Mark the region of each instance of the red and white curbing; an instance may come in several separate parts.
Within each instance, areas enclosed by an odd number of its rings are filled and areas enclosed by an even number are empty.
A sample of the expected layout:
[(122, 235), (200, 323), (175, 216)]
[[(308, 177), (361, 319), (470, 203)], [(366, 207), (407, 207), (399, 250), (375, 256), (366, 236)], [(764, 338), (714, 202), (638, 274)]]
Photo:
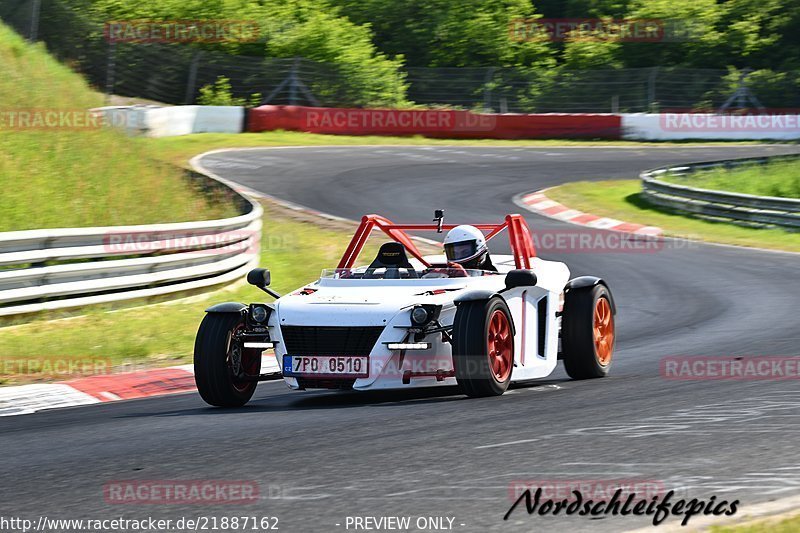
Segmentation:
[[(78, 406), (191, 392), (196, 391), (193, 368), (192, 364), (172, 367), (156, 368), (140, 371), (93, 375), (60, 382), (0, 387), (0, 417), (27, 414), (49, 409)], [(261, 373), (272, 373), (280, 370), (275, 358), (265, 354), (262, 362)]]
[[(0, 387), (0, 416), (9, 416), (27, 414), (49, 409), (78, 406), (191, 392), (196, 391), (192, 364), (173, 367), (157, 368), (133, 372), (126, 372), (88, 376), (62, 382)], [(268, 373), (280, 371), (276, 359), (265, 355), (262, 364), (261, 373)]]
[(653, 237), (661, 237), (664, 231), (658, 227), (626, 222), (615, 219), (593, 215), (565, 206), (547, 197), (545, 193), (547, 189), (521, 195), (518, 203), (529, 210), (537, 214), (565, 222), (591, 228), (616, 231)]
[(0, 416), (8, 416), (28, 414), (47, 409), (78, 406), (107, 402), (142, 398), (188, 392), (196, 390), (191, 364), (177, 367), (161, 368), (135, 372), (90, 376), (57, 383), (0, 387)]

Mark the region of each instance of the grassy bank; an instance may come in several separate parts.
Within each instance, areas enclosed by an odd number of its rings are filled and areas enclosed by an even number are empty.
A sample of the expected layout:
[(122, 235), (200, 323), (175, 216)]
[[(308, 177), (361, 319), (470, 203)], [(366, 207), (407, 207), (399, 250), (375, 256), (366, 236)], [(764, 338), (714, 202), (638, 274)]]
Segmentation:
[(800, 232), (792, 232), (780, 229), (771, 229), (749, 228), (725, 222), (716, 222), (682, 214), (651, 205), (641, 197), (641, 184), (639, 180), (611, 180), (596, 182), (575, 182), (552, 188), (547, 191), (547, 196), (569, 207), (597, 215), (609, 217), (624, 221), (661, 227), (667, 235), (697, 240), (763, 248), (800, 252)]
[(716, 526), (710, 528), (710, 533), (795, 533), (800, 531), (800, 515), (795, 517), (779, 520), (770, 520), (758, 521), (747, 525), (729, 526), (720, 527)]
[(800, 160), (795, 161), (778, 161), (763, 165), (750, 165), (729, 170), (722, 168), (703, 171), (683, 176), (677, 176), (665, 175), (662, 179), (677, 184), (706, 189), (721, 190), (754, 195), (796, 198), (800, 198)]
[[(171, 165), (157, 160), (152, 148), (142, 143), (134, 143), (119, 131), (88, 125), (87, 109), (102, 105), (102, 97), (87, 86), (83, 79), (48, 55), (41, 45), (32, 46), (0, 23), (0, 64), (4, 67), (0, 80), (0, 227), (0, 231), (8, 231), (41, 228), (136, 224), (171, 222), (224, 217), (234, 213), (228, 205), (203, 196)], [(51, 112), (58, 112), (57, 119), (47, 124), (36, 123), (33, 117), (42, 117)], [(27, 123), (21, 120), (22, 115), (28, 117)]]
[[(162, 366), (190, 362), (196, 330), (205, 308), (214, 303), (226, 301), (271, 301), (270, 297), (254, 287), (240, 283), (224, 289), (173, 302), (110, 311), (102, 306), (85, 309), (85, 314), (61, 320), (46, 320), (49, 316), (41, 316), (30, 323), (0, 329), (0, 384), (20, 383), (66, 378), (66, 376), (47, 374), (47, 368), (58, 368), (65, 361), (101, 361), (111, 366)], [(265, 202), (265, 219), (260, 264), (271, 269), (274, 289), (282, 293), (296, 288), (317, 278), (321, 269), (335, 267), (356, 226), (342, 222), (328, 222)], [(364, 257), (375, 254), (377, 236), (364, 251)], [(42, 372), (30, 370), (33, 366), (42, 367)]]

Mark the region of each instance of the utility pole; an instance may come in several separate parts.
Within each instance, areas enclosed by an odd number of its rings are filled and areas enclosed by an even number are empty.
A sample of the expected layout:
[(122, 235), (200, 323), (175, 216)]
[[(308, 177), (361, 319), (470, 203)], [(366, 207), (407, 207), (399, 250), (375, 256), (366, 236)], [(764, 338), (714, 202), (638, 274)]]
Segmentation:
[(38, 31), (40, 15), (41, 5), (41, 0), (33, 0), (32, 5), (31, 20), (31, 24), (29, 32), (29, 40), (32, 42), (36, 42), (38, 38)]
[(185, 104), (189, 105), (193, 104), (198, 69), (200, 60), (204, 51), (199, 50), (195, 53), (190, 65), (190, 66), (185, 97)]
[(109, 44), (107, 67), (106, 91), (106, 104), (109, 105), (111, 101), (111, 96), (114, 92), (115, 76), (116, 50), (116, 42), (112, 39)]
[(492, 90), (493, 78), (496, 71), (496, 67), (489, 67), (486, 72), (484, 79), (484, 100), (483, 107), (485, 112), (492, 112)]
[(315, 107), (320, 107), (320, 103), (298, 76), (298, 69), (301, 58), (295, 57), (293, 61), (289, 75), (261, 101), (261, 105), (267, 104), (288, 86), (289, 90), (289, 97), (290, 105), (296, 105), (298, 89), (302, 93), (310, 104)]
[(648, 79), (648, 93), (647, 100), (648, 100), (646, 112), (653, 113), (658, 112), (655, 108), (656, 102), (656, 83), (658, 71), (658, 67), (656, 66), (651, 69)]
[(764, 108), (760, 102), (751, 92), (747, 84), (747, 78), (752, 71), (750, 68), (745, 68), (740, 73), (737, 89), (735, 91), (718, 110), (720, 112), (724, 112), (735, 103), (739, 109), (744, 109), (748, 107), (748, 100), (758, 109), (763, 110)]

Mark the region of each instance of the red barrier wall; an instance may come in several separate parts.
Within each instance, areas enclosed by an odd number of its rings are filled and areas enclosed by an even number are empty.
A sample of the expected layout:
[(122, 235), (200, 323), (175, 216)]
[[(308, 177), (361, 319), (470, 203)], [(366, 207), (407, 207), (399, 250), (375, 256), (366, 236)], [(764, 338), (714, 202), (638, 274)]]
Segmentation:
[(357, 135), (421, 135), (429, 137), (454, 138), (484, 138), (507, 139), (536, 138), (601, 138), (618, 139), (621, 135), (621, 116), (609, 114), (537, 114), (521, 115), (477, 114), (465, 111), (439, 110), (404, 110), (321, 108), (294, 106), (278, 106), (266, 105), (248, 111), (246, 132), (258, 132), (276, 130), (302, 131), (311, 133)]

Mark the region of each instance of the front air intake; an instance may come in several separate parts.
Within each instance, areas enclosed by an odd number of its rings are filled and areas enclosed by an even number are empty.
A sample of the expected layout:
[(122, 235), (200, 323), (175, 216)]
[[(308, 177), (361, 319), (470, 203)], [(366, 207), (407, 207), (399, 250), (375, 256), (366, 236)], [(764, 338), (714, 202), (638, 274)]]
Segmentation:
[(369, 355), (384, 329), (384, 326), (370, 327), (330, 327), (308, 326), (282, 326), (281, 331), (287, 355), (321, 355), (362, 356)]

